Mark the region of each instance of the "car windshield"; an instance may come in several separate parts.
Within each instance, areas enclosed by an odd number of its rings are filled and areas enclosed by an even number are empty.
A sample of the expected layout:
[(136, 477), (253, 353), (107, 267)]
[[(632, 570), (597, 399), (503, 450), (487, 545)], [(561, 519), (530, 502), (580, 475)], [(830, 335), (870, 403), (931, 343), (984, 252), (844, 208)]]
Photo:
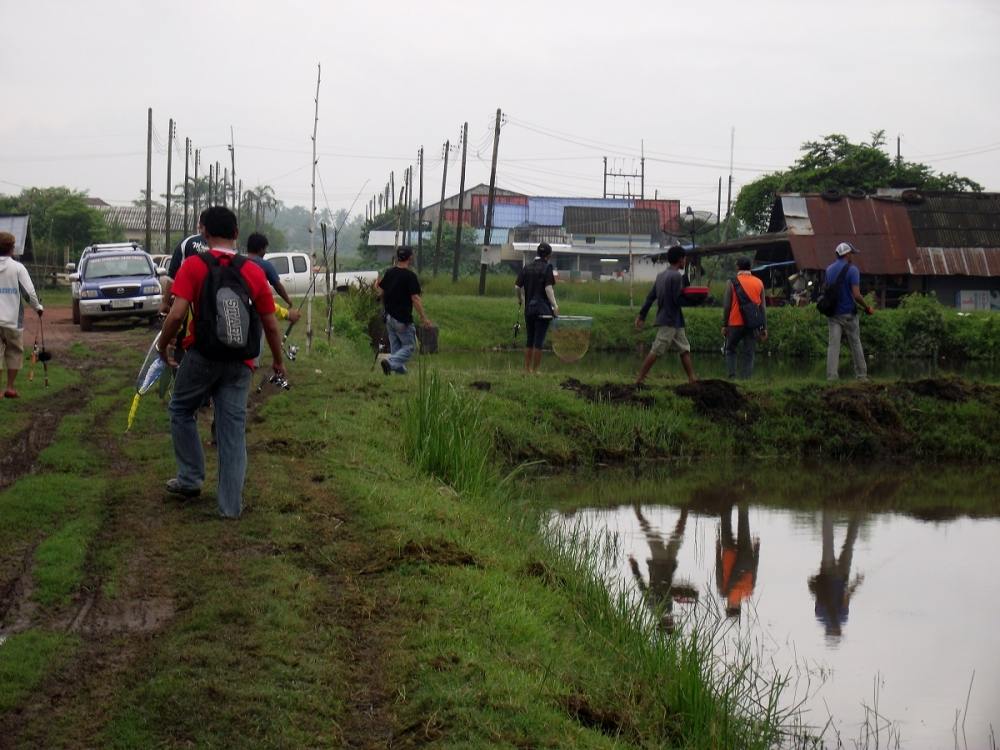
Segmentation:
[(125, 276), (148, 276), (153, 275), (153, 270), (147, 257), (141, 255), (130, 256), (92, 257), (87, 259), (83, 275), (85, 279), (92, 280)]

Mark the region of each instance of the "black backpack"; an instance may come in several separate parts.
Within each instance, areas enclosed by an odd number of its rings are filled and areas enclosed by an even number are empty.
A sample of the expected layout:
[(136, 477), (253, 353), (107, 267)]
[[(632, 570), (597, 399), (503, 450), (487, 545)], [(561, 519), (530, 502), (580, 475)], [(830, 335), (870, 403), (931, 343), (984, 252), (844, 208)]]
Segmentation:
[(841, 284), (849, 267), (849, 263), (845, 263), (832, 284), (825, 285), (821, 291), (816, 303), (816, 307), (819, 312), (828, 317), (832, 317), (835, 313), (839, 297)]
[(759, 304), (752, 301), (742, 286), (735, 278), (730, 281), (736, 296), (739, 309), (744, 322), (744, 326), (752, 330), (759, 330), (764, 328), (766, 324), (766, 319), (763, 304)]
[(216, 361), (239, 361), (257, 358), (260, 352), (260, 340), (262, 329), (260, 317), (253, 305), (249, 289), (240, 271), (247, 259), (234, 253), (227, 264), (222, 264), (212, 253), (207, 251), (197, 254), (208, 270), (200, 297), (195, 326), (195, 349), (208, 359)]

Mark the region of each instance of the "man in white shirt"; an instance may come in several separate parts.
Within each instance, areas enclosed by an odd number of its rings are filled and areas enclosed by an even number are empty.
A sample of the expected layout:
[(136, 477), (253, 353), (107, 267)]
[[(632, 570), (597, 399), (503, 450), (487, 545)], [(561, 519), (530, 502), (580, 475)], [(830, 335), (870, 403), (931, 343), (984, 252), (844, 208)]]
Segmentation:
[(23, 299), (27, 300), (41, 318), (43, 309), (26, 268), (12, 257), (15, 244), (15, 237), (7, 232), (0, 232), (0, 359), (7, 372), (7, 380), (6, 389), (0, 397), (15, 398), (19, 395), (15, 388), (15, 382), (18, 372), (23, 365)]

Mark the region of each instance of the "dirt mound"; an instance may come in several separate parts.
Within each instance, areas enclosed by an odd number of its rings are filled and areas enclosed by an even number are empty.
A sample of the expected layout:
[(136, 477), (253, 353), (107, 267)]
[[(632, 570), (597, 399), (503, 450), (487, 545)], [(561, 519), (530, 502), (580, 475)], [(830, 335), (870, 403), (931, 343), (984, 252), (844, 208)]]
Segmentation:
[(568, 378), (559, 385), (564, 389), (572, 391), (579, 396), (593, 402), (598, 403), (632, 405), (647, 408), (652, 406), (654, 400), (652, 395), (645, 393), (646, 387), (642, 385), (615, 383), (608, 382), (597, 385), (586, 384), (574, 378)]
[(491, 390), (492, 386), (491, 382), (485, 381), (474, 381), (469, 384), (469, 387), (478, 390), (486, 392)]
[(674, 392), (679, 396), (690, 398), (696, 411), (705, 416), (745, 422), (752, 421), (756, 414), (752, 406), (738, 387), (729, 381), (713, 379), (683, 384), (674, 388)]
[(883, 386), (867, 385), (860, 386), (831, 388), (825, 395), (825, 403), (830, 410), (847, 417), (852, 421), (862, 424), (874, 433), (881, 434), (890, 433), (897, 439), (902, 439), (907, 435), (901, 416), (887, 395)]
[(567, 713), (584, 727), (594, 730), (611, 737), (619, 737), (625, 734), (630, 734), (628, 725), (622, 714), (612, 709), (606, 709), (592, 705), (586, 696), (578, 694), (563, 697), (560, 702)]
[(959, 379), (949, 378), (929, 378), (906, 382), (900, 385), (916, 395), (934, 398), (944, 401), (957, 402), (963, 402), (976, 395), (976, 389), (973, 385)]
[(362, 575), (380, 573), (393, 569), (406, 562), (415, 562), (433, 565), (483, 567), (478, 559), (471, 553), (450, 541), (446, 540), (429, 540), (422, 542), (418, 542), (411, 540), (406, 543), (400, 551), (391, 554), (381, 560), (376, 560), (358, 572)]

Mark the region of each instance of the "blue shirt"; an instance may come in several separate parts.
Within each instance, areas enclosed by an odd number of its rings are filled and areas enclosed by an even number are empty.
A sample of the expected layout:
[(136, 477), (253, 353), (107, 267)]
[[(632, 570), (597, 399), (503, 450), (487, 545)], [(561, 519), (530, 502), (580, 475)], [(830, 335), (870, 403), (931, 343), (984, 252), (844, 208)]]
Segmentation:
[[(856, 285), (860, 287), (860, 273), (857, 267), (852, 264), (848, 269), (841, 283), (837, 304), (834, 315), (851, 315), (856, 313), (856, 303), (853, 296), (852, 287)], [(828, 286), (834, 283), (847, 261), (839, 258), (825, 270), (825, 282)]]
[(261, 267), (269, 284), (276, 289), (280, 281), (279, 275), (271, 262), (258, 256), (248, 254), (248, 259)]

